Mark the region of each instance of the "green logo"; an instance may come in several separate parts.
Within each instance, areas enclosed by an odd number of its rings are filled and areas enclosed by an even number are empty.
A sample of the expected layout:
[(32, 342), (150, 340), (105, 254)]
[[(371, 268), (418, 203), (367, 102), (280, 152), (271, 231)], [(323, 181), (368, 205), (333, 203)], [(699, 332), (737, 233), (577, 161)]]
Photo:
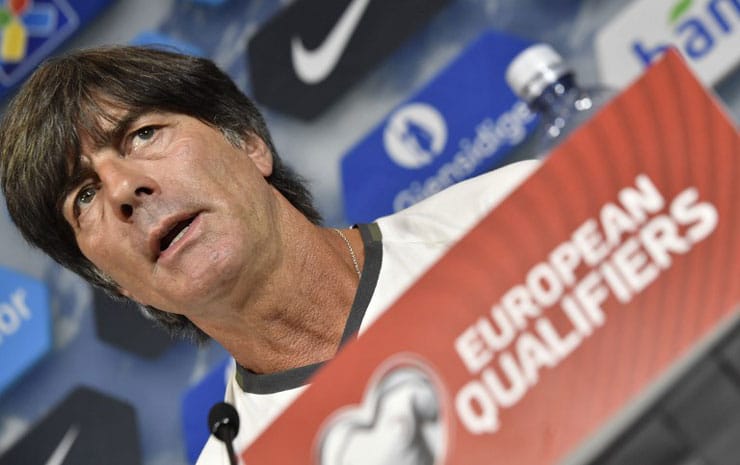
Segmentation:
[(669, 15), (668, 22), (672, 25), (676, 23), (681, 16), (683, 16), (686, 11), (692, 6), (693, 0), (679, 0), (677, 4), (672, 8)]

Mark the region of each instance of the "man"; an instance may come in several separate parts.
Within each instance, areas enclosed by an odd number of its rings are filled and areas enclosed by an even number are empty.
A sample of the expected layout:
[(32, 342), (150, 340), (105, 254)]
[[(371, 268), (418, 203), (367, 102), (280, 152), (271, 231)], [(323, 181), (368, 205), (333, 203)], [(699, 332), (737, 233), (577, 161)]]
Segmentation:
[[(215, 338), (235, 357), (236, 371), (225, 398), (237, 407), (243, 425), (234, 444), (240, 452), (302, 391), (309, 377), (345, 343), (365, 328), (455, 241), (533, 169), (531, 164), (516, 164), (459, 186), (399, 214), (345, 230), (321, 227), (307, 190), (277, 156), (264, 121), (252, 102), (210, 61), (146, 48), (111, 47), (78, 52), (48, 61), (34, 73), (8, 107), (0, 129), (2, 185), (9, 212), (26, 239), (65, 266), (114, 295), (132, 299), (173, 333), (201, 340)], [(229, 463), (223, 446), (213, 441), (206, 446), (199, 463)]]

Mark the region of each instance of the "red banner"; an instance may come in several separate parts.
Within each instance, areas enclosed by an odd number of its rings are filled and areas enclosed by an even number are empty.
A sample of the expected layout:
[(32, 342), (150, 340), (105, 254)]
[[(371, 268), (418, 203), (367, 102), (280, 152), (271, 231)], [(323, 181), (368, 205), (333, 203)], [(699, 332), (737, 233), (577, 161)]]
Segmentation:
[(679, 55), (670, 53), (550, 155), (540, 168), (478, 225), (400, 299), (360, 339), (347, 346), (315, 379), (309, 390), (242, 455), (247, 464), (348, 463), (538, 465), (556, 463), (574, 451), (731, 314), (740, 297), (740, 135), (730, 119), (689, 72)]

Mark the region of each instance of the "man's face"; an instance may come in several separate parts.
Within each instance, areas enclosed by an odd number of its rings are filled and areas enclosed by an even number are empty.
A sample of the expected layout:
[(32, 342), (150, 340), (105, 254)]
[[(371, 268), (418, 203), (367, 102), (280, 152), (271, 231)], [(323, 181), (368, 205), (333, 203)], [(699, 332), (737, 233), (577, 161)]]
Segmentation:
[(235, 148), (220, 131), (188, 116), (166, 113), (147, 113), (124, 125), (121, 139), (105, 147), (93, 147), (90, 141), (83, 138), (81, 162), (83, 168), (80, 181), (64, 201), (64, 216), (72, 226), (82, 253), (120, 286), (121, 292), (139, 302), (168, 311), (197, 317), (246, 292), (274, 266), (279, 254), (276, 249), (277, 203), (275, 191), (264, 179), (272, 171), (272, 157), (262, 141), (254, 138)]

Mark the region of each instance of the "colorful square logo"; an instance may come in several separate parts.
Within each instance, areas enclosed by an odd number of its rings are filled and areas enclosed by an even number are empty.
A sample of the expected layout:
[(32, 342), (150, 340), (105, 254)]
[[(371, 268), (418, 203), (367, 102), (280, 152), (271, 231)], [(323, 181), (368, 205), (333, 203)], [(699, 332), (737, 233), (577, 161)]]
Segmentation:
[(0, 6), (0, 84), (5, 87), (10, 87), (18, 83), (30, 71), (75, 31), (79, 25), (79, 16), (66, 0), (5, 0)]

